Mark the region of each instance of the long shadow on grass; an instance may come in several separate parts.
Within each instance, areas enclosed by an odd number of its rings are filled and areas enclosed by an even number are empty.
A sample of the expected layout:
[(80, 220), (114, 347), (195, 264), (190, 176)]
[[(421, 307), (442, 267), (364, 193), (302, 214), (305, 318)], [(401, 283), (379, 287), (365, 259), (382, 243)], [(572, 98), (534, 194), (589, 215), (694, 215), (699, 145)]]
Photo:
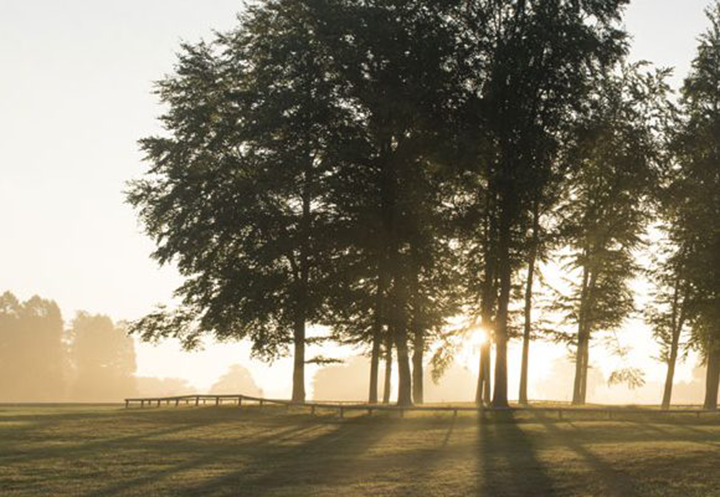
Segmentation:
[(562, 441), (566, 447), (582, 458), (605, 488), (601, 495), (612, 495), (624, 497), (634, 497), (639, 496), (635, 483), (628, 475), (621, 471), (617, 470), (592, 452), (581, 443), (578, 440), (573, 434), (562, 430), (558, 428), (556, 423), (551, 422), (543, 413), (535, 413), (536, 419), (545, 427), (546, 431), (556, 439)]
[[(335, 423), (334, 429), (304, 442), (287, 446), (273, 453), (272, 458), (256, 457), (247, 465), (240, 469), (210, 480), (184, 491), (188, 495), (261, 495), (272, 490), (290, 489), (301, 494), (303, 486), (332, 486), (336, 488), (342, 488), (353, 481), (360, 482), (366, 477), (358, 463), (362, 456), (366, 452), (389, 433), (396, 428), (396, 423), (391, 420), (376, 422), (360, 418)], [(322, 425), (327, 426), (327, 420)]]
[(554, 494), (553, 483), (542, 463), (537, 458), (536, 448), (528, 435), (521, 428), (511, 411), (494, 413), (491, 417), (482, 412), (478, 415), (478, 481), (479, 495), (498, 496), (524, 496), (535, 495), (550, 496)]
[[(188, 456), (188, 459), (180, 463), (155, 471), (146, 472), (143, 476), (119, 482), (99, 490), (92, 491), (87, 495), (99, 495), (108, 496), (121, 494), (187, 471), (195, 470), (203, 467), (225, 461), (230, 462), (244, 456), (254, 460), (257, 465), (271, 461), (275, 456), (277, 444), (299, 436), (304, 436), (323, 427), (314, 420), (305, 418), (296, 422), (292, 427), (283, 430), (276, 427), (268, 428), (259, 433), (254, 434), (253, 438), (241, 443), (227, 443), (216, 449), (207, 451), (207, 447), (198, 447), (194, 444), (190, 443), (184, 447), (176, 448), (175, 456)], [(183, 489), (180, 493), (184, 495), (192, 494), (205, 495), (206, 492), (201, 489), (197, 493), (191, 490)]]

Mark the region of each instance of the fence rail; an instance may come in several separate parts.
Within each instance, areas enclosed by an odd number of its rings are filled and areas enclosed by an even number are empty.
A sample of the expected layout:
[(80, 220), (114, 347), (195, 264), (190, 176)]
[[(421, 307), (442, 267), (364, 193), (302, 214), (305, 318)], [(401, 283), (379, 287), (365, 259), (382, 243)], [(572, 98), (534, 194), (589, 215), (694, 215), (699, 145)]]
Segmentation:
[(129, 409), (134, 405), (141, 408), (165, 405), (177, 407), (181, 404), (198, 406), (209, 402), (217, 406), (228, 403), (233, 403), (240, 407), (246, 402), (251, 402), (261, 407), (268, 405), (282, 406), (288, 409), (292, 407), (309, 409), (313, 415), (319, 410), (332, 410), (338, 413), (340, 417), (344, 417), (345, 412), (364, 411), (370, 416), (375, 412), (397, 412), (402, 418), (406, 412), (452, 412), (455, 417), (460, 412), (515, 412), (556, 413), (561, 420), (565, 414), (576, 413), (597, 413), (606, 415), (609, 420), (620, 414), (649, 414), (653, 415), (682, 414), (694, 414), (698, 419), (702, 415), (718, 414), (718, 412), (698, 409), (680, 408), (666, 410), (620, 406), (611, 407), (536, 406), (500, 408), (472, 406), (432, 405), (404, 406), (350, 402), (313, 402), (299, 403), (286, 400), (257, 397), (240, 394), (213, 395), (209, 394), (186, 395), (163, 397), (129, 398), (125, 399), (125, 407)]

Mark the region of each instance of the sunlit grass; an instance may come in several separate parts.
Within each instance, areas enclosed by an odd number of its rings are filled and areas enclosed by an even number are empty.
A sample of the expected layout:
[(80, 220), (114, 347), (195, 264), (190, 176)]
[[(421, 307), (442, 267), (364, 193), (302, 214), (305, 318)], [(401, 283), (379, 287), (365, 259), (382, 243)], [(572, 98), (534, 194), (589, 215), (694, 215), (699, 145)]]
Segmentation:
[(610, 495), (627, 496), (666, 495), (717, 495), (720, 487), (720, 418), (711, 414), (698, 420), (693, 416), (628, 415), (611, 421), (586, 415), (559, 420), (553, 414), (464, 413), (455, 418), (450, 414), (408, 414), (401, 420), (395, 413), (347, 414), (343, 420), (331, 411), (312, 416), (294, 409), (287, 413), (282, 408), (192, 407), (126, 410), (111, 406), (0, 407), (0, 495), (427, 495)]

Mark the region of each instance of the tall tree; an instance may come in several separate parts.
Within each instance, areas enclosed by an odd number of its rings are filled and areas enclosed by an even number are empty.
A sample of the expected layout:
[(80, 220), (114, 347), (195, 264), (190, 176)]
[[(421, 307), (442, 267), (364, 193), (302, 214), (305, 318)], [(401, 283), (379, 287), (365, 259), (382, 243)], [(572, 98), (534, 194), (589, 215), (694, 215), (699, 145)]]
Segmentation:
[[(398, 368), (398, 403), (412, 403), (411, 344), (414, 344), (415, 368), (420, 375), (426, 332), (437, 320), (427, 318), (447, 313), (443, 305), (428, 305), (429, 284), (438, 284), (440, 254), (449, 239), (438, 232), (438, 175), (433, 173), (445, 131), (442, 126), (444, 91), (454, 78), (442, 64), (452, 56), (453, 36), (446, 29), (445, 13), (450, 3), (399, 0), (379, 3), (358, 1), (330, 2), (332, 15), (323, 19), (319, 38), (323, 40), (346, 84), (342, 96), (345, 106), (352, 108), (365, 140), (363, 155), (352, 160), (342, 160), (333, 181), (334, 208), (341, 230), (337, 239), (345, 243), (333, 265), (339, 284), (330, 318), (339, 315), (343, 321), (356, 327), (355, 334), (371, 342), (370, 401), (377, 399), (378, 364), (383, 336), (389, 334), (396, 352)], [(359, 295), (363, 305), (348, 304), (348, 300)]]
[(693, 297), (692, 310), (690, 318), (693, 342), (706, 359), (707, 369), (705, 409), (717, 410), (720, 376), (720, 3), (715, 1), (707, 11), (710, 27), (700, 38), (697, 54), (682, 89), (681, 107), (684, 116), (673, 145), (677, 163), (671, 188), (671, 197), (677, 201), (671, 206), (672, 238), (684, 251), (684, 269)]
[(160, 98), (170, 109), (162, 118), (167, 136), (146, 138), (140, 142), (151, 165), (147, 178), (131, 183), (128, 200), (138, 208), (147, 232), (156, 241), (155, 257), (162, 263), (176, 262), (186, 281), (176, 292), (182, 299), (182, 306), (173, 312), (162, 308), (135, 323), (133, 329), (147, 339), (176, 335), (188, 347), (196, 346), (206, 332), (221, 340), (250, 338), (258, 357), (275, 357), (292, 344), (294, 350), (293, 401), (305, 401), (306, 326), (317, 321), (324, 298), (322, 281), (329, 255), (324, 236), (330, 231), (324, 222), (326, 182), (334, 147), (342, 147), (345, 122), (352, 118), (335, 96), (332, 70), (314, 37), (318, 21), (305, 2), (270, 0), (248, 8), (235, 31), (219, 36), (210, 44), (184, 45), (174, 74), (158, 84)]
[(575, 271), (576, 279), (571, 282), (571, 295), (565, 303), (568, 319), (577, 326), (576, 370), (572, 403), (581, 404), (585, 403), (590, 340), (594, 331), (609, 331), (619, 327), (634, 309), (633, 294), (629, 286), (632, 279), (640, 270), (633, 253), (642, 246), (642, 235), (649, 219), (648, 199), (656, 181), (660, 146), (654, 117), (664, 105), (667, 88), (664, 82), (665, 72), (661, 71), (655, 74), (639, 74), (637, 67), (630, 67), (617, 74), (607, 73), (600, 77), (583, 119), (578, 122), (577, 134), (569, 160), (573, 161), (568, 197), (560, 207), (562, 219), (560, 230), (570, 250), (568, 268)]
[(548, 170), (555, 163), (552, 159), (557, 150), (557, 134), (587, 92), (590, 68), (610, 64), (624, 52), (624, 33), (616, 27), (626, 1), (580, 2), (569, 0), (519, 0), (503, 2), (474, 2), (467, 4), (468, 36), (466, 44), (476, 48), (468, 62), (475, 65), (478, 102), (472, 106), (480, 111), (487, 152), (482, 162), (496, 214), (497, 229), (489, 250), (494, 260), (498, 289), (494, 333), (497, 354), (493, 403), (497, 407), (507, 407), (507, 346), (509, 338), (509, 305), (514, 274), (521, 254), (522, 240), (532, 208), (533, 193), (550, 177)]

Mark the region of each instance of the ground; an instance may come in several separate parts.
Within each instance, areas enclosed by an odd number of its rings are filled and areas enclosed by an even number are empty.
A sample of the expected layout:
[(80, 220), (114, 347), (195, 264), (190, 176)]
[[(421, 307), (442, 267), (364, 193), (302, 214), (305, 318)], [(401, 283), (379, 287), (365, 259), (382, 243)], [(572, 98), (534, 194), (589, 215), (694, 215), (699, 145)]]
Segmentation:
[(698, 420), (693, 415), (622, 415), (612, 421), (581, 413), (559, 419), (555, 415), (498, 413), (480, 414), (413, 414), (401, 419), (395, 414), (345, 416), (344, 420), (331, 413), (313, 416), (295, 409), (244, 407), (171, 407), (126, 410), (117, 406), (0, 406), (0, 496), (40, 495), (157, 496), (183, 495), (222, 496), (335, 496), (339, 495), (500, 496), (720, 496), (720, 417), (710, 414)]

